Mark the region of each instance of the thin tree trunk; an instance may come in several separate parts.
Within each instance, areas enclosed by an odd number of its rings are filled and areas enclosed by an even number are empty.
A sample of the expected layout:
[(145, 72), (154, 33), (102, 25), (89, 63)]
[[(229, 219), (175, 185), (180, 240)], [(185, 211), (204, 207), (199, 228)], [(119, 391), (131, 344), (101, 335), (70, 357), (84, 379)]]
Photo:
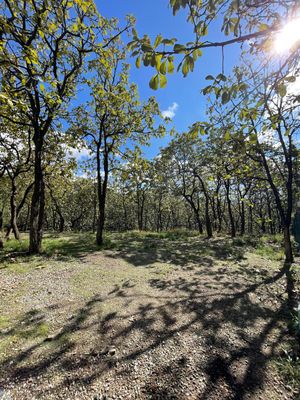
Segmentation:
[(60, 216), (59, 228), (59, 232), (62, 233), (64, 232), (65, 221), (63, 216), (62, 215), (58, 215)]
[(16, 199), (17, 189), (16, 184), (14, 178), (12, 181), (11, 194), (10, 201), (11, 213), (10, 226), (7, 233), (6, 237), (9, 238), (10, 232), (10, 230), (12, 230), (16, 239), (18, 240), (20, 239), (20, 235), (19, 230), (17, 224), (17, 212)]
[(245, 233), (245, 208), (244, 201), (241, 201), (241, 227), (240, 234), (242, 237)]
[(230, 183), (228, 179), (226, 183), (225, 182), (226, 194), (227, 203), (229, 218), (231, 232), (231, 236), (233, 239), (236, 235), (236, 232), (235, 223), (234, 219), (231, 205), (230, 192)]
[(97, 225), (96, 241), (97, 245), (102, 245), (103, 243), (103, 237), (105, 218), (105, 199), (101, 196), (99, 200), (99, 215)]
[(4, 245), (2, 237), (3, 220), (3, 214), (4, 210), (2, 209), (0, 212), (0, 249), (3, 249)]
[(43, 233), (44, 212), (45, 206), (45, 188), (43, 172), (42, 165), (43, 141), (43, 137), (38, 133), (36, 133), (34, 138), (35, 148), (34, 173), (34, 187), (31, 204), (30, 228), (29, 249), (29, 253), (36, 254), (40, 253)]
[(107, 145), (106, 138), (104, 134), (104, 146), (103, 159), (103, 163), (104, 175), (102, 183), (101, 173), (100, 150), (100, 144), (98, 145), (97, 150), (97, 172), (98, 194), (98, 201), (99, 213), (97, 225), (96, 240), (97, 245), (101, 246), (103, 243), (103, 236), (105, 220), (105, 209), (106, 203), (107, 187), (109, 170), (108, 161), (109, 151)]
[(93, 193), (93, 217), (92, 228), (92, 232), (95, 233), (96, 229), (97, 211), (97, 194), (96, 185), (93, 185), (94, 190)]
[(207, 236), (208, 238), (212, 238), (213, 235), (211, 222), (209, 212), (209, 199), (207, 195), (206, 194), (205, 209), (205, 218), (206, 226)]
[[(15, 211), (16, 214), (15, 219), (16, 227), (19, 233), (19, 230), (17, 225), (18, 217), (26, 201), (28, 195), (33, 186), (34, 182), (27, 187), (25, 191), (22, 199), (18, 206), (13, 206), (16, 208)], [(10, 223), (8, 227), (6, 235), (6, 239), (9, 239), (12, 229), (13, 226), (11, 220)], [(12, 217), (13, 213), (11, 210), (11, 215)], [(27, 228), (27, 224), (26, 222), (26, 226)], [(26, 230), (26, 227), (25, 229), (22, 230)], [(16, 235), (15, 238), (17, 239)], [(28, 215), (27, 216), (28, 218)]]
[(201, 234), (203, 234), (203, 227), (202, 222), (199, 216), (199, 214), (197, 211), (195, 214), (198, 228), (199, 234), (203, 235)]

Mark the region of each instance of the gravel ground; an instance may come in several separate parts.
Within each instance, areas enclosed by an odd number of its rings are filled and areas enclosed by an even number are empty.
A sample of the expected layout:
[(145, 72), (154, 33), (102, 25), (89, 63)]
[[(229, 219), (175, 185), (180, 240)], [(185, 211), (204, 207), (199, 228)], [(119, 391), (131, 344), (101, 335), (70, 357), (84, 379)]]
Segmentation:
[(227, 399), (280, 400), (297, 398), (296, 391), (282, 382), (274, 363), (274, 358), (278, 356), (289, 339), (284, 318), (285, 305), (284, 278), (278, 275), (280, 264), (247, 252), (237, 260), (230, 257), (213, 256), (185, 258), (186, 247), (171, 253), (158, 251), (159, 241), (151, 248), (129, 253), (121, 250), (91, 253), (69, 260), (50, 259), (33, 268), (24, 268), (15, 272), (13, 268), (0, 268), (0, 400), (103, 399), (159, 399), (166, 400)]

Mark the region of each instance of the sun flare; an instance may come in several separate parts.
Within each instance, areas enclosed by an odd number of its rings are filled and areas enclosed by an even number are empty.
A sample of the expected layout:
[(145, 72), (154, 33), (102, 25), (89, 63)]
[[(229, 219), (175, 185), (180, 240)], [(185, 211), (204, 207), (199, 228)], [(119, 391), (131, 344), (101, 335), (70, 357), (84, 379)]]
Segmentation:
[(289, 51), (299, 40), (300, 42), (300, 18), (297, 18), (287, 23), (281, 30), (277, 35), (275, 40), (274, 47), (275, 51), (278, 53), (283, 53)]

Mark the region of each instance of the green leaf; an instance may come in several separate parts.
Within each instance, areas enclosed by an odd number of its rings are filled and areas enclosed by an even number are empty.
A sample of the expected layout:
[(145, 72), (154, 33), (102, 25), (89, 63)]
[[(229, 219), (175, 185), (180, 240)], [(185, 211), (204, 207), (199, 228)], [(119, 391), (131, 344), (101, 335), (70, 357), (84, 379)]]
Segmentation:
[(203, 36), (207, 36), (208, 34), (208, 27), (204, 22), (203, 27), (201, 31), (201, 35)]
[(174, 52), (178, 53), (182, 53), (183, 51), (183, 54), (186, 50), (186, 47), (184, 45), (176, 44), (175, 43), (173, 50)]
[(257, 144), (257, 137), (256, 133), (251, 133), (249, 136), (250, 143), (253, 144)]
[(167, 69), (167, 64), (165, 60), (160, 66), (160, 73), (164, 75), (166, 75)]
[(4, 93), (0, 93), (0, 100), (3, 99), (1, 100), (6, 101), (9, 107), (13, 107), (13, 103), (9, 97), (5, 94)]
[(138, 37), (138, 36), (137, 32), (135, 28), (132, 29), (132, 34), (135, 39), (139, 38)]
[(152, 47), (148, 44), (144, 44), (141, 46), (141, 50), (144, 52), (151, 52), (153, 51)]
[(145, 58), (144, 59), (144, 66), (146, 66), (146, 67), (150, 65), (151, 61), (152, 58), (150, 54), (146, 54)]
[(244, 91), (249, 87), (248, 84), (247, 84), (243, 82), (243, 84), (242, 82), (239, 86), (239, 89), (240, 91)]
[(230, 98), (230, 93), (227, 91), (226, 91), (222, 93), (222, 104), (227, 104), (229, 102)]
[(168, 64), (168, 73), (172, 74), (174, 71), (174, 65), (173, 61), (170, 61), (169, 59)]
[(228, 131), (226, 131), (224, 137), (225, 141), (229, 141), (231, 137), (230, 132)]
[(221, 73), (217, 75), (216, 80), (221, 81), (227, 82), (226, 81), (227, 79), (225, 75)]
[(263, 31), (267, 30), (269, 27), (267, 24), (263, 23), (261, 25), (260, 23), (259, 30), (260, 32)]
[(159, 75), (157, 74), (155, 75), (151, 78), (151, 79), (149, 83), (150, 88), (154, 90), (157, 90), (159, 86)]
[(165, 75), (160, 75), (160, 87), (162, 88), (166, 87), (167, 83), (167, 79)]
[(289, 128), (285, 131), (284, 135), (288, 137), (289, 135), (290, 137), (291, 129), (292, 128)]
[(185, 61), (183, 63), (182, 68), (182, 72), (185, 78), (188, 75), (189, 71), (189, 66), (188, 61), (186, 58)]
[(160, 44), (162, 42), (163, 38), (161, 35), (158, 35), (155, 40), (154, 44), (154, 48), (157, 48)]
[(214, 80), (214, 77), (212, 75), (208, 75), (208, 77), (207, 75), (205, 79), (208, 80)]
[(277, 93), (282, 97), (283, 97), (287, 94), (287, 90), (286, 86), (282, 83), (279, 85), (278, 85), (277, 89)]
[(187, 59), (187, 63), (188, 63), (189, 70), (193, 72), (194, 68), (194, 61), (193, 57), (189, 56)]
[(203, 92), (204, 95), (206, 95), (211, 92), (212, 86), (210, 85), (206, 87), (205, 87), (202, 92)]
[(296, 81), (296, 77), (294, 76), (288, 76), (290, 77), (286, 77), (284, 80), (288, 82), (291, 82), (292, 83)]
[(141, 58), (139, 57), (137, 57), (136, 62), (135, 64), (137, 68), (140, 68), (141, 64)]

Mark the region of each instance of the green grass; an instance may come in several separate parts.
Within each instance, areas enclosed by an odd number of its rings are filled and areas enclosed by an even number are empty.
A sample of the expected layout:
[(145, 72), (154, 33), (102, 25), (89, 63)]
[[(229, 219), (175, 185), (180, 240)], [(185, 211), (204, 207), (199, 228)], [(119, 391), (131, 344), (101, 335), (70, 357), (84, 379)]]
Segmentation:
[[(300, 359), (299, 355), (289, 353), (286, 350), (284, 356), (280, 357), (276, 364), (279, 371), (283, 378), (293, 389), (298, 390), (300, 389)], [(299, 400), (300, 398), (300, 394), (297, 398)]]
[[(117, 248), (125, 240), (133, 240), (138, 242), (145, 241), (151, 244), (151, 240), (165, 240), (169, 241), (184, 240), (188, 240), (201, 237), (197, 231), (190, 231), (183, 229), (177, 229), (173, 230), (160, 232), (134, 231), (116, 233), (107, 232), (105, 235), (104, 245), (100, 247), (96, 245), (95, 238), (95, 234), (90, 232), (82, 233), (75, 233), (67, 232), (63, 234), (53, 233), (46, 233), (43, 240), (42, 251), (44, 255), (49, 256), (58, 255), (71, 256), (69, 257), (77, 256), (83, 252), (91, 252), (103, 249)], [(282, 247), (282, 235), (278, 234), (277, 235), (249, 236), (237, 237), (233, 239), (227, 238), (233, 246), (241, 247), (248, 246), (260, 249), (259, 251), (264, 251), (261, 249), (270, 249), (275, 250)], [(4, 253), (22, 253), (28, 250), (29, 242), (27, 234), (22, 234), (20, 241), (13, 239), (4, 242)]]
[(284, 251), (280, 248), (275, 248), (271, 246), (264, 245), (260, 245), (255, 249), (255, 253), (260, 256), (268, 259), (276, 261), (280, 261), (284, 260)]
[(52, 233), (46, 233), (43, 240), (42, 255), (32, 256), (25, 253), (28, 247), (28, 235), (22, 235), (21, 241), (11, 240), (5, 242), (4, 250), (0, 255), (0, 270), (4, 269), (10, 272), (25, 273), (31, 270), (52, 266), (54, 261), (59, 262), (77, 260), (88, 254), (104, 250), (113, 250), (122, 252), (128, 262), (139, 262), (146, 263), (148, 257), (152, 258), (151, 264), (156, 261), (165, 262), (171, 259), (175, 260), (177, 264), (183, 265), (187, 262), (197, 263), (201, 261), (201, 257), (215, 257), (219, 259), (243, 260), (245, 252), (249, 251), (261, 257), (279, 262), (284, 259), (281, 235), (256, 237), (243, 236), (232, 239), (228, 237), (216, 237), (212, 240), (206, 240), (196, 232), (179, 229), (166, 232), (144, 232), (135, 231), (116, 233), (106, 232), (103, 246), (97, 246), (95, 240), (95, 233), (74, 233), (68, 232), (64, 234)]
[(283, 243), (283, 239), (281, 234), (277, 234), (275, 235), (251, 236), (236, 237), (232, 241), (233, 245), (241, 248), (246, 247), (250, 249), (256, 254), (264, 258), (271, 260), (278, 261), (282, 261), (284, 258)]
[(4, 242), (4, 251), (8, 253), (13, 252), (25, 252), (28, 250), (29, 242), (27, 235), (22, 235), (21, 238), (21, 240), (11, 239)]
[(6, 354), (10, 352), (12, 347), (20, 346), (21, 343), (25, 343), (27, 344), (47, 337), (49, 333), (50, 328), (48, 324), (40, 318), (40, 316), (36, 310), (32, 310), (24, 315), (20, 314), (17, 316), (12, 313), (10, 318), (4, 316), (0, 316), (0, 360), (5, 358)]
[(9, 324), (9, 318), (5, 316), (0, 316), (0, 330), (2, 330), (6, 328), (7, 328), (7, 327)]
[(48, 337), (47, 336), (49, 332), (49, 325), (44, 322), (28, 327), (24, 329), (20, 329), (16, 331), (15, 335), (21, 337), (19, 338), (28, 339), (32, 339), (44, 337)]

